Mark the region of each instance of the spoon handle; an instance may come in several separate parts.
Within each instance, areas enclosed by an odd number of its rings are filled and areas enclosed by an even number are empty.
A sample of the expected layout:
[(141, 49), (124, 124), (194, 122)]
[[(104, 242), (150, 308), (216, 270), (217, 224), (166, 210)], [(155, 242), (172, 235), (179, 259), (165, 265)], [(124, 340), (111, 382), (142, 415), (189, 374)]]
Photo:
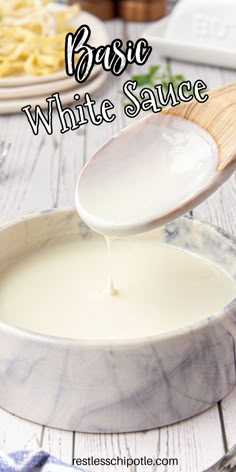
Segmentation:
[(181, 104), (176, 107), (171, 107), (163, 111), (164, 113), (173, 115), (187, 119), (192, 121), (203, 128), (210, 133), (215, 140), (218, 146), (219, 153), (218, 172), (221, 172), (230, 167), (236, 168), (236, 83), (232, 83), (208, 92), (209, 98), (205, 103), (200, 103), (194, 100), (186, 104)]
[(235, 472), (236, 470), (236, 444), (232, 449), (223, 456), (218, 462), (208, 469), (203, 472)]

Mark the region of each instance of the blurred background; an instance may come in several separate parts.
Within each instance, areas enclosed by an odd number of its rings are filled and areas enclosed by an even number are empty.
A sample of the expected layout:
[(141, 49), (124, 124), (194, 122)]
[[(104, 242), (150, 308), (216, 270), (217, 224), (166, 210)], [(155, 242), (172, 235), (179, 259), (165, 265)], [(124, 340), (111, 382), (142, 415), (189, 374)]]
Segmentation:
[[(156, 20), (164, 16), (165, 14), (169, 13), (178, 0), (108, 0), (80, 0), (79, 3), (83, 10), (90, 12), (102, 19), (110, 19), (117, 16), (129, 21), (147, 21)], [(77, 0), (58, 0), (62, 3), (66, 3), (70, 4), (77, 3)]]

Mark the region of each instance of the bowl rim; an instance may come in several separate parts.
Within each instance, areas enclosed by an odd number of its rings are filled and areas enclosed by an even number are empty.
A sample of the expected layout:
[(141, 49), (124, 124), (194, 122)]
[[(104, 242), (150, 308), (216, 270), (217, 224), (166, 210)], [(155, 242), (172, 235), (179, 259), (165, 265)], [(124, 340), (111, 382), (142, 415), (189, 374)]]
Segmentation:
[[(160, 333), (142, 337), (124, 338), (92, 339), (70, 338), (44, 334), (25, 329), (15, 325), (11, 325), (1, 320), (0, 321), (0, 330), (11, 335), (27, 338), (34, 342), (50, 344), (55, 344), (66, 347), (74, 348), (89, 349), (99, 347), (107, 349), (112, 347), (121, 348), (135, 348), (137, 345), (142, 346), (166, 341), (175, 338), (179, 338), (187, 334), (200, 332), (203, 329), (223, 321), (236, 306), (236, 296), (232, 300), (219, 311), (214, 314), (200, 320), (188, 324), (182, 327)], [(13, 226), (20, 224), (25, 221), (42, 217), (52, 214), (77, 214), (75, 207), (63, 207), (61, 208), (52, 208), (26, 214), (12, 219), (7, 222), (0, 225), (0, 233)], [(191, 220), (210, 229), (218, 234), (236, 249), (236, 240), (233, 236), (217, 225), (216, 225), (184, 215), (177, 219), (184, 219)], [(78, 221), (81, 219), (78, 213)]]

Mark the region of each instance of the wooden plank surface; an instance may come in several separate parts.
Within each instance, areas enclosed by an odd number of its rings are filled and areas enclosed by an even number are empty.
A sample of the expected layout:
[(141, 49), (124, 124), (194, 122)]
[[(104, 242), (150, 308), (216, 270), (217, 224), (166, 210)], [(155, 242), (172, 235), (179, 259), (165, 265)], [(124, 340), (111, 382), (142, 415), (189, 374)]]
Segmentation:
[[(125, 434), (104, 434), (98, 435), (77, 433), (75, 444), (75, 457), (88, 457), (92, 456), (102, 458), (110, 458), (118, 456), (123, 457), (141, 458), (145, 456), (153, 459), (160, 458), (177, 458), (179, 462), (178, 466), (169, 464), (168, 468), (155, 465), (148, 468), (152, 472), (166, 471), (171, 472), (179, 471), (184, 472), (198, 472), (202, 471), (216, 461), (224, 452), (220, 423), (216, 407), (210, 409), (206, 412), (192, 419), (187, 420), (175, 425), (145, 432), (141, 432)], [(100, 468), (101, 472), (109, 472), (113, 470), (116, 472), (123, 472), (125, 468), (121, 465), (112, 467), (106, 466)], [(125, 469), (131, 472), (147, 472), (147, 466), (138, 465), (136, 468), (132, 467)], [(95, 472), (97, 469), (95, 465), (91, 470)]]
[[(122, 127), (132, 121), (124, 117), (122, 98), (119, 92), (126, 77), (116, 78), (109, 76), (107, 83), (97, 97), (97, 107), (107, 96), (115, 105), (117, 118), (113, 123), (96, 126), (89, 124), (83, 129), (61, 135), (58, 124), (55, 128), (55, 133), (52, 137), (41, 132), (38, 137), (33, 136), (24, 116), (16, 115), (1, 118), (1, 137), (11, 141), (12, 145), (3, 170), (5, 175), (0, 182), (0, 224), (18, 215), (47, 208), (73, 205), (74, 186), (79, 172), (85, 161), (90, 158), (94, 151)], [(147, 470), (162, 472), (166, 471), (199, 472), (213, 463), (223, 454), (224, 446), (222, 435), (222, 420), (217, 406), (196, 417), (173, 426), (145, 432), (115, 435), (98, 435), (67, 432), (42, 427), (18, 418), (0, 409), (0, 448), (6, 451), (18, 449), (33, 449), (41, 446), (66, 462), (71, 463), (73, 457), (88, 457), (92, 455), (99, 457), (140, 457), (145, 455), (152, 458), (163, 457), (178, 457), (179, 467), (151, 467)], [(236, 193), (235, 176), (213, 196), (194, 211), (195, 217), (223, 226), (227, 230), (236, 234), (235, 205)], [(236, 73), (200, 66), (171, 62), (172, 71), (184, 73), (187, 79), (203, 78), (210, 88), (235, 80)], [(227, 442), (230, 447), (236, 441), (236, 390), (221, 403)], [(124, 25), (120, 20), (109, 22), (108, 27), (111, 36), (135, 38), (139, 37), (145, 26), (141, 24), (132, 24)], [(124, 471), (122, 467), (95, 467), (91, 470), (112, 471)], [(162, 62), (156, 50), (150, 59), (149, 64)], [(131, 472), (146, 472), (147, 468), (140, 466), (125, 469)], [(133, 67), (126, 75), (127, 78), (137, 71), (137, 67)]]
[(41, 447), (55, 457), (66, 463), (71, 464), (73, 452), (74, 437), (73, 432), (63, 431), (51, 428), (44, 427), (42, 432), (41, 443)]
[(22, 449), (27, 450), (32, 450), (37, 449), (41, 446), (42, 430), (43, 430), (42, 426), (31, 423), (21, 418), (19, 418), (9, 413), (4, 410), (0, 409), (0, 449), (7, 453), (16, 450)]

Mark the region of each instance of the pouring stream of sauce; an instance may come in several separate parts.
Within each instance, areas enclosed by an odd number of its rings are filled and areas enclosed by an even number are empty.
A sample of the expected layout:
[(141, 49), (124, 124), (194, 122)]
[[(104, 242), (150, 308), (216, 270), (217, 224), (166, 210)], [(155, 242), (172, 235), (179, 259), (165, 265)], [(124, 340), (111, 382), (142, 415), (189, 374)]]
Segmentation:
[(104, 145), (94, 156), (83, 169), (77, 184), (76, 193), (76, 206), (81, 217), (89, 227), (106, 237), (110, 264), (110, 272), (106, 292), (112, 295), (118, 294), (114, 285), (111, 267), (111, 237), (128, 236), (150, 230), (160, 224), (159, 219), (166, 215), (192, 197), (209, 182), (216, 172), (218, 161), (218, 150), (214, 139), (203, 129), (191, 122), (177, 117), (162, 115), (145, 118), (124, 130)]

